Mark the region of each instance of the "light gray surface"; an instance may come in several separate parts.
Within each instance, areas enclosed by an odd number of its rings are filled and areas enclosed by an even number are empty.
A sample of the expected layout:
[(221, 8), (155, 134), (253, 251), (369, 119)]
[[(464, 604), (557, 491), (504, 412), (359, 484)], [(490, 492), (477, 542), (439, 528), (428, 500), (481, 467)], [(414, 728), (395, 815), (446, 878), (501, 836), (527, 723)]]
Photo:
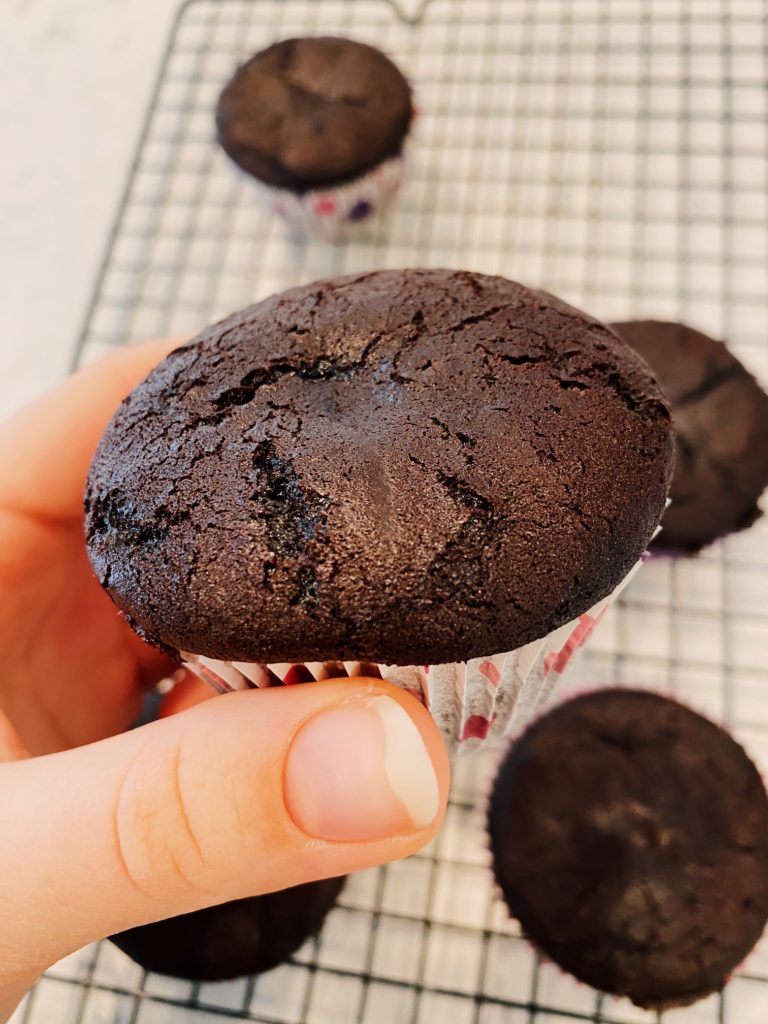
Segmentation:
[(0, 15), (0, 277), (0, 417), (51, 384), (65, 371), (137, 136), (177, 0), (1, 0)]

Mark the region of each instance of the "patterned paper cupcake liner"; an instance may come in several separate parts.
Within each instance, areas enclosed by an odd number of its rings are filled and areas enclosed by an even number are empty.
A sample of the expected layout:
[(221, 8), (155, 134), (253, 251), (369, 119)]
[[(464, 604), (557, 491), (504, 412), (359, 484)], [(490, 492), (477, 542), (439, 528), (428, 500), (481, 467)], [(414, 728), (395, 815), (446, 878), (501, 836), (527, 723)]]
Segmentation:
[(313, 190), (299, 194), (258, 183), (269, 208), (285, 219), (297, 234), (315, 236), (327, 241), (340, 241), (353, 234), (377, 213), (388, 206), (400, 186), (404, 174), (405, 150), (383, 162), (366, 174), (341, 185)]
[(382, 678), (410, 692), (427, 707), (440, 729), (451, 756), (473, 751), (482, 745), (515, 733), (550, 701), (563, 673), (575, 652), (585, 643), (613, 600), (628, 582), (641, 563), (638, 563), (613, 593), (577, 618), (546, 636), (513, 651), (454, 664), (403, 666), (350, 662), (288, 664), (284, 663), (264, 664), (220, 661), (186, 652), (182, 655), (188, 668), (221, 693), (244, 689), (303, 683), (333, 678), (359, 676)]

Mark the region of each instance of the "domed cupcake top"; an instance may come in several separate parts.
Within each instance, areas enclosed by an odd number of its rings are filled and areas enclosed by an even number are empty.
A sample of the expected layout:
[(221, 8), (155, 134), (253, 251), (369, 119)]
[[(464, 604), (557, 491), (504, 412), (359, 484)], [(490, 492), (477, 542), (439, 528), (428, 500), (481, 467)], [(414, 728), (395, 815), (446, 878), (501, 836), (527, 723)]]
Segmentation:
[(496, 277), (446, 270), (396, 270), (328, 280), (276, 295), (217, 324), (163, 361), (120, 407), (105, 433), (91, 468), (86, 499), (89, 556), (99, 579), (143, 636), (172, 648), (245, 663), (359, 659), (390, 664), (435, 664), (512, 650), (574, 618), (613, 590), (646, 548), (664, 508), (671, 462), (671, 430), (667, 409), (645, 364), (603, 325), (548, 295)]

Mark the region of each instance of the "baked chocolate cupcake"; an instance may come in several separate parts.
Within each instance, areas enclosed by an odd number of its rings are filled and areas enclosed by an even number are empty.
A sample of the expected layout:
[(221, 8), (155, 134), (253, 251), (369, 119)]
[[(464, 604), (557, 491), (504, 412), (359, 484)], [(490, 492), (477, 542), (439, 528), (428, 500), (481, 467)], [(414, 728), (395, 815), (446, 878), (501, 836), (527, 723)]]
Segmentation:
[[(281, 680), (294, 664), (309, 665), (309, 677), (361, 670), (358, 662), (373, 663), (382, 675), (421, 694), (453, 743), (503, 730), (523, 686), (558, 673), (647, 546), (663, 510), (672, 463), (669, 413), (645, 364), (601, 324), (548, 295), (496, 277), (444, 270), (396, 270), (346, 277), (291, 290), (235, 314), (165, 359), (122, 405), (104, 434), (90, 471), (86, 500), (88, 553), (97, 576), (140, 635), (190, 662), (223, 688)], [(466, 693), (459, 722), (455, 722), (456, 692)]]
[(342, 877), (302, 885), (279, 892), (240, 900), (126, 931), (112, 937), (111, 941), (145, 970), (194, 981), (219, 981), (266, 972), (282, 963), (308, 939), (319, 932), (328, 913), (333, 907), (345, 883)]
[(493, 787), (488, 821), (495, 874), (508, 906), (530, 940), (563, 969), (596, 988), (632, 999), (639, 1006), (656, 1008), (685, 1005), (722, 988), (728, 976), (758, 940), (768, 917), (768, 800), (760, 775), (742, 748), (722, 729), (673, 701), (648, 692), (607, 689), (569, 701), (535, 722), (509, 750)]
[(224, 150), (237, 165), (267, 187), (273, 207), (296, 223), (331, 236), (340, 226), (365, 221), (390, 198), (401, 181), (403, 149), (413, 116), (411, 88), (401, 72), (379, 49), (344, 38), (318, 37), (283, 40), (260, 52), (239, 68), (221, 93), (216, 110), (217, 136)]
[(672, 322), (636, 321), (612, 324), (621, 337), (646, 359), (671, 403), (676, 436), (676, 460), (670, 495), (672, 501), (662, 520), (662, 530), (653, 544), (658, 548), (694, 553), (717, 539), (750, 526), (761, 514), (757, 502), (768, 484), (768, 395), (725, 345), (689, 327)]

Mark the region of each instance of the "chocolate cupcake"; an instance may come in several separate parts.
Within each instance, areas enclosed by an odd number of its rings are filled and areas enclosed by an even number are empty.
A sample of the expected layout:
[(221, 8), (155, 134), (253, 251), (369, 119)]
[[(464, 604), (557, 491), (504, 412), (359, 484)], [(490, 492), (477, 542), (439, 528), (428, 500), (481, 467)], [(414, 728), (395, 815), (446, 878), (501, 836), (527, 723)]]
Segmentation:
[(443, 270), (397, 270), (345, 277), (292, 290), (234, 314), (167, 358), (125, 401), (106, 430), (91, 468), (86, 497), (88, 553), (97, 576), (140, 635), (185, 659), (222, 689), (283, 680), (375, 671), (419, 694), (434, 712), (451, 746), (505, 730), (515, 703), (559, 673), (647, 546), (663, 510), (671, 465), (671, 431), (668, 411), (645, 364), (601, 324), (550, 296), (497, 277)]
[(232, 902), (129, 930), (111, 937), (112, 942), (145, 970), (194, 981), (219, 981), (266, 972), (282, 963), (308, 939), (318, 933), (343, 888), (344, 878), (335, 878), (302, 885), (279, 892)]
[(768, 395), (725, 345), (691, 328), (672, 322), (637, 321), (612, 324), (614, 330), (648, 361), (671, 405), (676, 435), (676, 460), (670, 495), (671, 503), (663, 518), (662, 529), (653, 545), (658, 548), (694, 553), (719, 538), (748, 527), (762, 514), (757, 503), (768, 483)]
[(768, 916), (768, 800), (760, 775), (741, 747), (724, 730), (675, 702), (648, 692), (608, 689), (567, 702), (534, 723), (509, 750), (493, 787), (488, 820), (495, 875), (507, 904), (530, 940), (559, 966), (586, 983), (651, 1009), (685, 1005), (718, 990), (760, 937)]
[(403, 150), (413, 116), (411, 88), (401, 72), (380, 50), (365, 44), (342, 38), (320, 37), (283, 40), (259, 52), (239, 68), (220, 94), (215, 114), (219, 143), (234, 162), (264, 185), (274, 208), (295, 223), (332, 237), (341, 227), (366, 220), (389, 200), (399, 184), (402, 172)]

